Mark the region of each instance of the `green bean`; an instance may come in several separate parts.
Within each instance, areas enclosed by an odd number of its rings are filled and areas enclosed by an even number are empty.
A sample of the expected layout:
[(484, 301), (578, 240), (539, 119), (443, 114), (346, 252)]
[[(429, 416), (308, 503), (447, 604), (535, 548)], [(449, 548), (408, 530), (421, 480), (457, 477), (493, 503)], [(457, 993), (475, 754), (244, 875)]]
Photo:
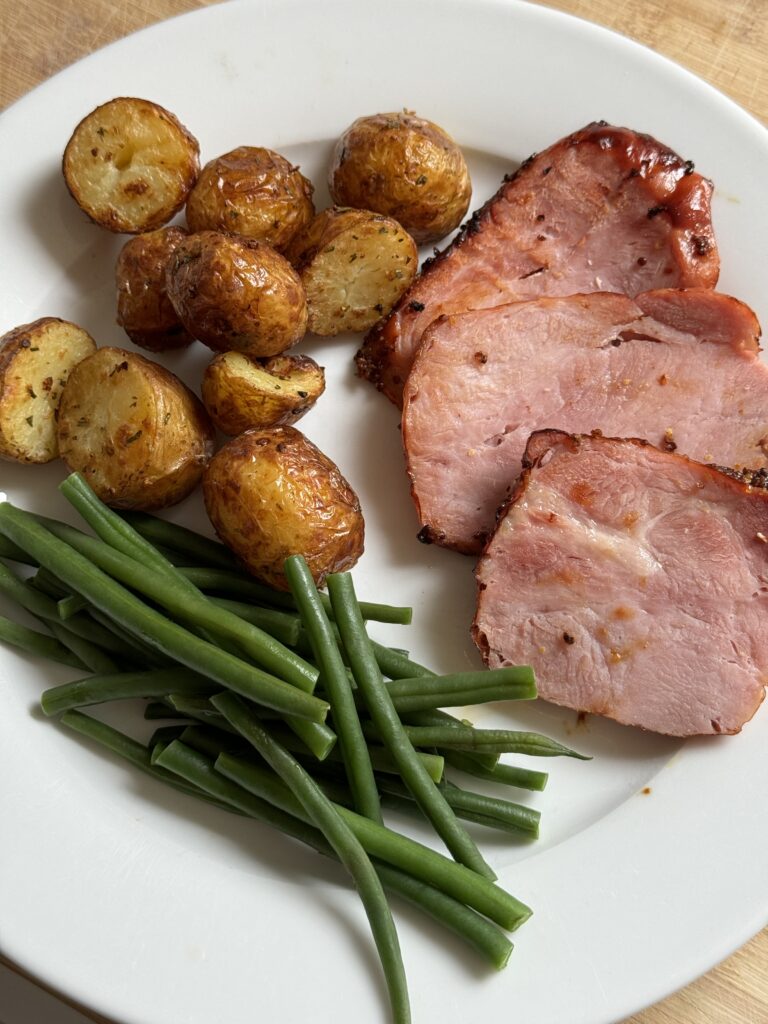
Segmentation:
[(533, 791), (541, 791), (545, 788), (548, 778), (546, 773), (499, 763), (494, 768), (489, 769), (479, 762), (475, 754), (456, 750), (445, 749), (443, 753), (447, 764), (471, 776), (489, 781)]
[(80, 595), (76, 594), (70, 594), (57, 601), (57, 608), (59, 616), (64, 622), (76, 614), (88, 608), (88, 601)]
[(0, 592), (38, 618), (49, 621), (59, 621), (58, 609), (55, 601), (48, 596), (35, 589), (27, 582), (20, 579), (4, 564), (0, 562)]
[(101, 540), (91, 537), (65, 524), (35, 516), (55, 537), (68, 544), (105, 573), (161, 605), (173, 614), (193, 624), (235, 640), (261, 668), (275, 674), (308, 694), (313, 690), (317, 677), (317, 670), (261, 630), (215, 605), (187, 581), (181, 586), (173, 576), (167, 575), (154, 564), (149, 568)]
[(336, 808), (304, 769), (266, 730), (242, 700), (235, 695), (224, 693), (212, 697), (212, 703), (258, 752), (298, 799), (312, 823), (320, 829), (353, 879), (363, 904), (380, 957), (396, 1024), (408, 1024), (411, 1019), (407, 987), (399, 943), (393, 919), (380, 881), (364, 849)]
[[(407, 736), (415, 747), (453, 748), (474, 752), (518, 753), (543, 757), (566, 756), (588, 761), (588, 756), (580, 754), (541, 734), (511, 730), (477, 729), (471, 726), (414, 726), (405, 724), (404, 728)], [(365, 725), (366, 738), (379, 739), (377, 731), (371, 722)]]
[(64, 713), (59, 721), (68, 727), (94, 741), (130, 763), (146, 774), (185, 794), (195, 797), (229, 812), (236, 811), (233, 807), (212, 797), (201, 788), (165, 769), (152, 765), (151, 760), (151, 752), (141, 744), (110, 726), (79, 711), (71, 710)]
[(0, 615), (0, 641), (15, 646), (32, 654), (41, 657), (82, 670), (87, 667), (72, 652), (55, 638), (17, 623)]
[(35, 565), (37, 564), (29, 555), (16, 545), (9, 539), (0, 535), (0, 557), (18, 562), (22, 564)]
[(162, 696), (181, 690), (189, 694), (212, 693), (211, 681), (186, 669), (177, 668), (127, 673), (98, 674), (49, 688), (42, 694), (41, 701), (42, 710), (49, 716), (74, 708), (90, 706), (115, 700)]
[(460, 823), (441, 793), (426, 773), (409, 740), (384, 683), (365, 630), (365, 626), (356, 603), (353, 583), (350, 574), (331, 574), (327, 579), (337, 625), (359, 690), (385, 745), (397, 763), (403, 780), (419, 805), (456, 860), (487, 878), (495, 878), (493, 871), (484, 859), (470, 835)]
[(431, 670), (415, 662), (400, 652), (371, 640), (373, 651), (382, 674), (390, 679), (394, 680), (402, 678), (427, 677), (435, 675)]
[(380, 803), (367, 744), (365, 740), (345, 668), (333, 630), (325, 612), (312, 576), (305, 560), (298, 555), (285, 560), (285, 573), (310, 641), (329, 701), (347, 778), (353, 795), (355, 810), (375, 821), (382, 822)]
[(51, 621), (46, 623), (55, 637), (65, 646), (69, 648), (90, 671), (104, 674), (110, 672), (114, 673), (118, 671), (118, 667), (113, 659), (99, 647), (88, 640), (67, 629), (64, 624)]
[[(454, 728), (472, 727), (472, 723), (466, 720), (460, 720), (445, 711), (434, 709), (407, 713), (403, 715), (403, 720), (407, 725), (424, 726), (442, 726)], [(497, 753), (480, 753), (474, 752), (473, 757), (486, 768), (493, 769), (498, 763), (501, 756)]]
[(110, 635), (110, 639), (105, 638), (104, 642), (98, 641), (101, 646), (115, 654), (121, 654), (138, 667), (148, 668), (171, 667), (176, 663), (156, 648), (152, 647), (138, 636), (125, 629), (99, 609), (91, 606), (87, 612), (73, 617), (68, 623), (68, 628), (72, 629), (82, 621), (86, 628), (90, 630), (89, 634), (96, 640), (98, 630)]
[[(379, 876), (387, 888), (419, 907), (471, 945), (497, 969), (502, 969), (508, 961), (512, 948), (510, 941), (496, 925), (452, 896), (378, 859), (373, 861)], [(276, 780), (286, 798), (302, 817), (288, 815), (281, 825), (278, 808), (266, 801), (252, 802), (258, 798), (214, 770), (211, 762), (202, 754), (192, 751), (182, 742), (169, 744), (159, 759), (165, 766), (219, 799), (229, 801), (242, 812), (264, 821), (265, 807), (272, 817), (266, 819), (268, 823), (307, 844), (323, 854), (335, 856), (331, 847), (317, 829), (306, 823), (304, 810), (284, 785)], [(272, 774), (267, 769), (260, 769), (267, 778)], [(452, 868), (453, 862), (443, 859)]]
[(160, 701), (150, 701), (145, 705), (143, 716), (145, 720), (181, 720), (185, 722), (189, 720), (190, 716), (177, 711)]
[(162, 726), (155, 729), (147, 744), (150, 755), (156, 744), (161, 743), (167, 745), (175, 739), (182, 739), (184, 733), (188, 727), (176, 724), (178, 725)]
[[(297, 609), (291, 593), (275, 590), (238, 572), (184, 566), (178, 570), (200, 589), (218, 591), (245, 598), (259, 604), (286, 609)], [(412, 620), (412, 608), (367, 602), (361, 602), (361, 611), (366, 619), (387, 623), (408, 625)], [(329, 596), (321, 592), (319, 597), (328, 615), (332, 611)]]
[(92, 604), (106, 612), (117, 622), (181, 663), (254, 700), (287, 714), (322, 722), (328, 710), (327, 704), (215, 647), (169, 620), (145, 604), (44, 527), (32, 516), (5, 502), (0, 504), (0, 532), (30, 552), (40, 564), (44, 565), (73, 589), (85, 595)]
[[(422, 844), (345, 808), (339, 810), (368, 853), (437, 888), (487, 917), (507, 930), (514, 930), (527, 920), (531, 910), (492, 881)], [(303, 810), (288, 789), (269, 771), (242, 758), (223, 753), (216, 759), (216, 769), (226, 777), (288, 812), (303, 817)]]
[(216, 605), (257, 626), (286, 645), (292, 646), (297, 643), (300, 631), (300, 624), (297, 618), (278, 609), (273, 609), (231, 600), (219, 597), (208, 598)]
[(238, 563), (232, 552), (220, 543), (182, 526), (144, 512), (131, 510), (120, 512), (121, 517), (140, 535), (154, 544), (169, 548), (176, 552), (190, 556), (196, 564), (227, 569), (237, 569)]

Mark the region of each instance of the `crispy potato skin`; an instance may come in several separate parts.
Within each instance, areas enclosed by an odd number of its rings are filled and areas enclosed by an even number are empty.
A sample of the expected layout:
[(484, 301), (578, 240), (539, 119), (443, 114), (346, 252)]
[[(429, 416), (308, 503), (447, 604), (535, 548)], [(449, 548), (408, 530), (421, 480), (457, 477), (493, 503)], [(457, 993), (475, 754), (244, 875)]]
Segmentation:
[(453, 139), (439, 126), (412, 113), (385, 113), (359, 118), (343, 134), (335, 146), (329, 176), (329, 189), (335, 204), (371, 210), (394, 217), (420, 245), (437, 241), (459, 226), (468, 209), (471, 196), (471, 181), (463, 154)]
[(77, 125), (65, 149), (63, 160), (63, 173), (68, 189), (77, 203), (94, 222), (114, 232), (139, 233), (150, 231), (167, 223), (184, 204), (199, 172), (199, 145), (194, 137), (171, 112), (151, 101), (132, 97), (118, 97), (96, 108)]
[(414, 240), (391, 218), (366, 210), (333, 207), (320, 212), (302, 235), (297, 237), (287, 254), (297, 268), (306, 292), (309, 311), (308, 327), (311, 331), (322, 336), (332, 336), (344, 331), (364, 331), (388, 313), (410, 285), (417, 273), (418, 255)]
[(312, 200), (313, 186), (296, 167), (278, 153), (265, 148), (241, 146), (207, 163), (187, 199), (186, 212), (187, 223), (191, 231), (214, 230), (238, 234), (268, 243), (279, 252), (283, 252), (295, 236), (309, 224), (315, 213)]
[(240, 351), (257, 358), (277, 355), (300, 340), (306, 331), (307, 309), (305, 293), (300, 279), (289, 263), (270, 246), (252, 239), (210, 231), (190, 235), (178, 245), (167, 266), (166, 275), (167, 292), (180, 320), (191, 334), (216, 351)]
[(178, 227), (165, 227), (130, 238), (119, 254), (116, 265), (117, 307), (117, 322), (126, 332), (134, 344), (151, 351), (160, 351), (188, 346), (194, 339), (182, 324), (167, 294), (165, 269), (171, 256), (188, 232)]
[(46, 317), (15, 328), (0, 338), (0, 458), (11, 461), (40, 464), (59, 457), (56, 424), (62, 392), (72, 368), (96, 350), (95, 342), (87, 332), (73, 323), (52, 317)]
[(58, 430), (59, 452), (70, 470), (80, 472), (103, 501), (114, 507), (152, 510), (172, 505), (187, 496), (198, 483), (214, 448), (214, 430), (201, 403), (177, 377), (162, 366), (138, 354), (117, 348), (102, 348), (80, 363), (70, 375), (60, 403)]
[(265, 360), (256, 360), (241, 353), (227, 352), (216, 355), (205, 371), (201, 386), (202, 400), (215, 426), (225, 434), (235, 436), (251, 428), (265, 428), (292, 424), (304, 415), (316, 402), (325, 389), (324, 369), (308, 356), (281, 355)]
[(349, 569), (363, 553), (364, 523), (358, 498), (335, 464), (295, 428), (287, 426), (263, 430), (250, 430), (227, 443), (210, 462), (203, 477), (203, 494), (208, 515), (219, 536), (235, 553), (253, 575), (280, 590), (289, 589), (283, 570), (283, 564), (288, 555), (303, 554), (315, 580), (320, 586), (328, 573)]

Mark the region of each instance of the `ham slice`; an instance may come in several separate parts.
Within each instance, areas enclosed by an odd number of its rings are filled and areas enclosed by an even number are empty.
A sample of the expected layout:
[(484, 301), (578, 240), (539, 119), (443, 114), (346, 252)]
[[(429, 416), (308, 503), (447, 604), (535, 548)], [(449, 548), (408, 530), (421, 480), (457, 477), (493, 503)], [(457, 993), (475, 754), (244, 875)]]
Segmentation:
[(477, 567), (478, 603), (472, 634), (488, 666), (530, 663), (536, 672), (540, 696), (549, 701), (676, 737), (738, 732), (760, 706), (768, 676), (768, 496), (765, 473), (733, 475), (638, 441), (544, 431), (531, 436), (521, 478)]
[(425, 329), (441, 315), (488, 307), (535, 296), (611, 291), (632, 295), (660, 287), (715, 287), (720, 265), (710, 218), (711, 183), (693, 170), (693, 166), (649, 136), (600, 122), (590, 125), (526, 161), (472, 217), (449, 247), (424, 265), (420, 275), (386, 320), (372, 329), (357, 357), (358, 370), (399, 405), (404, 384)]
[(556, 428), (579, 434), (598, 428), (606, 435), (639, 437), (705, 462), (756, 469), (768, 466), (768, 368), (759, 361), (759, 325), (753, 313), (740, 301), (707, 289), (663, 290), (643, 293), (634, 299), (607, 293), (540, 299), (442, 318), (430, 327), (405, 387), (403, 417), (403, 439), (412, 489), (422, 529), (420, 538), (468, 553), (479, 552), (494, 525), (495, 514), (518, 475), (527, 439), (537, 429)]

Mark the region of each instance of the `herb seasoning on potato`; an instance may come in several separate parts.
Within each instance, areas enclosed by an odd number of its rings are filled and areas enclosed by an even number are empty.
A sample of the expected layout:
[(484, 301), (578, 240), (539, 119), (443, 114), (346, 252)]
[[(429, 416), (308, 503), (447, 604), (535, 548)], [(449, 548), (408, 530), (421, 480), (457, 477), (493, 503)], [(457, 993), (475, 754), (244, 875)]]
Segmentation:
[(286, 426), (262, 430), (250, 430), (228, 442), (210, 461), (203, 476), (203, 494), (208, 515), (219, 537), (241, 560), (253, 575), (279, 590), (289, 590), (283, 567), (286, 558), (295, 554), (304, 554), (317, 585), (321, 585), (327, 574), (351, 569), (363, 552), (364, 522), (358, 498), (335, 464), (294, 427)]
[(298, 275), (287, 261), (270, 246), (252, 239), (211, 231), (203, 231), (188, 236), (178, 245), (167, 266), (166, 275), (167, 292), (180, 320), (192, 335), (214, 350), (222, 351), (235, 350), (256, 357), (267, 357), (279, 354), (300, 340), (306, 331), (307, 307), (304, 289)]
[(67, 186), (76, 202), (94, 222), (114, 232), (139, 233), (149, 231), (166, 224), (183, 205), (199, 171), (199, 147), (197, 141), (174, 115), (156, 103), (139, 98), (119, 97), (99, 106), (77, 125), (65, 149), (63, 160), (63, 172)]
[(214, 448), (214, 431), (200, 400), (169, 370), (137, 353), (106, 346), (79, 363), (69, 376), (59, 408), (58, 439), (60, 454), (70, 470), (80, 472), (103, 501), (114, 507), (151, 510), (170, 506), (187, 496), (197, 485)]
[(46, 317), (16, 328), (0, 338), (0, 458), (27, 463), (45, 463), (57, 458), (59, 451), (56, 434), (56, 425), (62, 393), (70, 373), (77, 364), (96, 350), (94, 339), (78, 325), (57, 318)]
[(417, 272), (418, 254), (414, 241), (395, 220), (366, 210), (329, 208), (318, 215), (303, 234), (295, 240), (288, 253), (299, 273), (306, 292), (309, 311), (308, 327), (311, 331), (322, 336), (332, 336), (345, 331), (365, 331), (389, 312), (411, 284)]
[(468, 209), (471, 196), (471, 182), (464, 156), (455, 141), (439, 126), (408, 111), (360, 117), (345, 131), (335, 146), (329, 177), (329, 189), (335, 204), (376, 211), (394, 218), (408, 231), (419, 245), (436, 242), (459, 226)]
[(325, 388), (324, 369), (308, 356), (282, 355), (259, 361), (238, 352), (227, 352), (216, 355), (205, 371), (201, 386), (202, 400), (215, 426), (225, 434), (235, 436), (250, 428), (279, 426), (293, 424), (313, 406)]
[(119, 254), (116, 266), (117, 304), (117, 321), (136, 345), (151, 351), (160, 351), (187, 346), (194, 340), (181, 323), (166, 291), (166, 266), (172, 254), (187, 234), (184, 229), (177, 227), (165, 227), (130, 238)]
[(187, 199), (186, 212), (187, 223), (190, 231), (215, 230), (238, 234), (268, 243), (279, 252), (283, 252), (297, 234), (307, 226), (314, 216), (313, 186), (296, 167), (278, 153), (265, 148), (241, 146), (207, 163)]

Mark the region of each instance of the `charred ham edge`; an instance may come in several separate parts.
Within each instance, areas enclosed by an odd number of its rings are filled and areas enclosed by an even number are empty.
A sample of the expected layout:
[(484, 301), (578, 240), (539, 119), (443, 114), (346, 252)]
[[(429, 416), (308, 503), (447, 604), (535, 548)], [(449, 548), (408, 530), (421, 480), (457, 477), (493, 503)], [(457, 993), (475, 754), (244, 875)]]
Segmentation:
[[(370, 330), (355, 358), (359, 376), (366, 378), (398, 405), (404, 381), (424, 329), (435, 317), (429, 317), (430, 297), (425, 293), (451, 260), (463, 258), (466, 249), (471, 248), (473, 257), (486, 232), (491, 238), (499, 233), (494, 226), (495, 207), (511, 205), (515, 195), (545, 179), (565, 149), (590, 145), (610, 154), (624, 170), (624, 181), (639, 177), (647, 186), (650, 199), (646, 215), (649, 221), (663, 216), (674, 228), (669, 245), (681, 276), (678, 281), (645, 281), (640, 291), (664, 285), (715, 287), (719, 272), (719, 259), (710, 216), (711, 182), (695, 172), (691, 161), (684, 160), (652, 137), (600, 121), (592, 123), (523, 162), (517, 170), (505, 176), (501, 187), (463, 226), (453, 241), (424, 262), (417, 279), (390, 313)], [(548, 265), (536, 262), (510, 280), (508, 289), (489, 302), (469, 303), (445, 311), (456, 312), (513, 300), (515, 281), (531, 278), (536, 282), (547, 277)], [(642, 254), (636, 259), (639, 265), (647, 261)], [(520, 298), (533, 296), (528, 288)], [(435, 313), (441, 313), (442, 298)], [(408, 351), (400, 358), (400, 347)], [(628, 288), (608, 288), (625, 292)], [(413, 332), (412, 344), (407, 336)]]
[[(701, 482), (696, 485), (703, 490), (708, 480), (723, 490), (724, 497), (747, 498), (751, 495), (758, 503), (764, 503), (765, 532), (758, 530), (749, 539), (768, 546), (768, 472), (743, 470), (698, 462), (685, 456), (665, 452), (644, 439), (604, 437), (598, 429), (590, 434), (570, 434), (561, 430), (545, 429), (531, 434), (522, 462), (523, 470), (513, 486), (509, 499), (499, 509), (497, 524), (502, 522), (513, 506), (523, 498), (536, 471), (546, 466), (558, 450), (577, 454), (587, 442), (594, 452), (594, 443), (652, 452), (670, 461), (670, 465), (683, 466), (691, 470)], [(537, 670), (542, 698), (582, 712), (605, 715), (621, 723), (672, 736), (735, 734), (753, 717), (764, 698), (768, 673), (753, 661), (749, 667), (754, 677), (745, 698), (743, 679), (734, 690), (732, 699), (739, 704), (735, 718), (729, 719), (731, 691), (716, 671), (719, 652), (715, 649), (712, 656), (714, 675), (710, 672), (710, 683), (718, 701), (714, 707), (707, 703), (707, 693), (698, 694), (711, 716), (706, 722), (696, 721), (691, 726), (681, 725), (678, 707), (670, 717), (670, 724), (666, 725), (653, 716), (646, 722), (629, 720), (626, 702), (617, 704), (604, 697), (602, 706), (584, 707), (563, 698), (563, 679), (555, 685), (553, 695)], [(483, 594), (489, 586), (481, 577), (495, 538), (491, 536), (476, 567), (478, 590), (477, 610), (471, 628), (472, 638), (487, 665), (504, 664), (506, 655), (492, 647), (481, 621), (487, 612), (482, 606)], [(571, 651), (577, 643), (576, 636), (567, 628), (561, 633), (564, 650)], [(754, 644), (753, 650), (761, 650), (760, 637), (750, 637)], [(701, 713), (697, 707), (690, 712), (692, 721)], [(762, 515), (759, 510), (753, 520), (760, 526)], [(624, 594), (616, 592), (616, 600), (624, 600)]]

